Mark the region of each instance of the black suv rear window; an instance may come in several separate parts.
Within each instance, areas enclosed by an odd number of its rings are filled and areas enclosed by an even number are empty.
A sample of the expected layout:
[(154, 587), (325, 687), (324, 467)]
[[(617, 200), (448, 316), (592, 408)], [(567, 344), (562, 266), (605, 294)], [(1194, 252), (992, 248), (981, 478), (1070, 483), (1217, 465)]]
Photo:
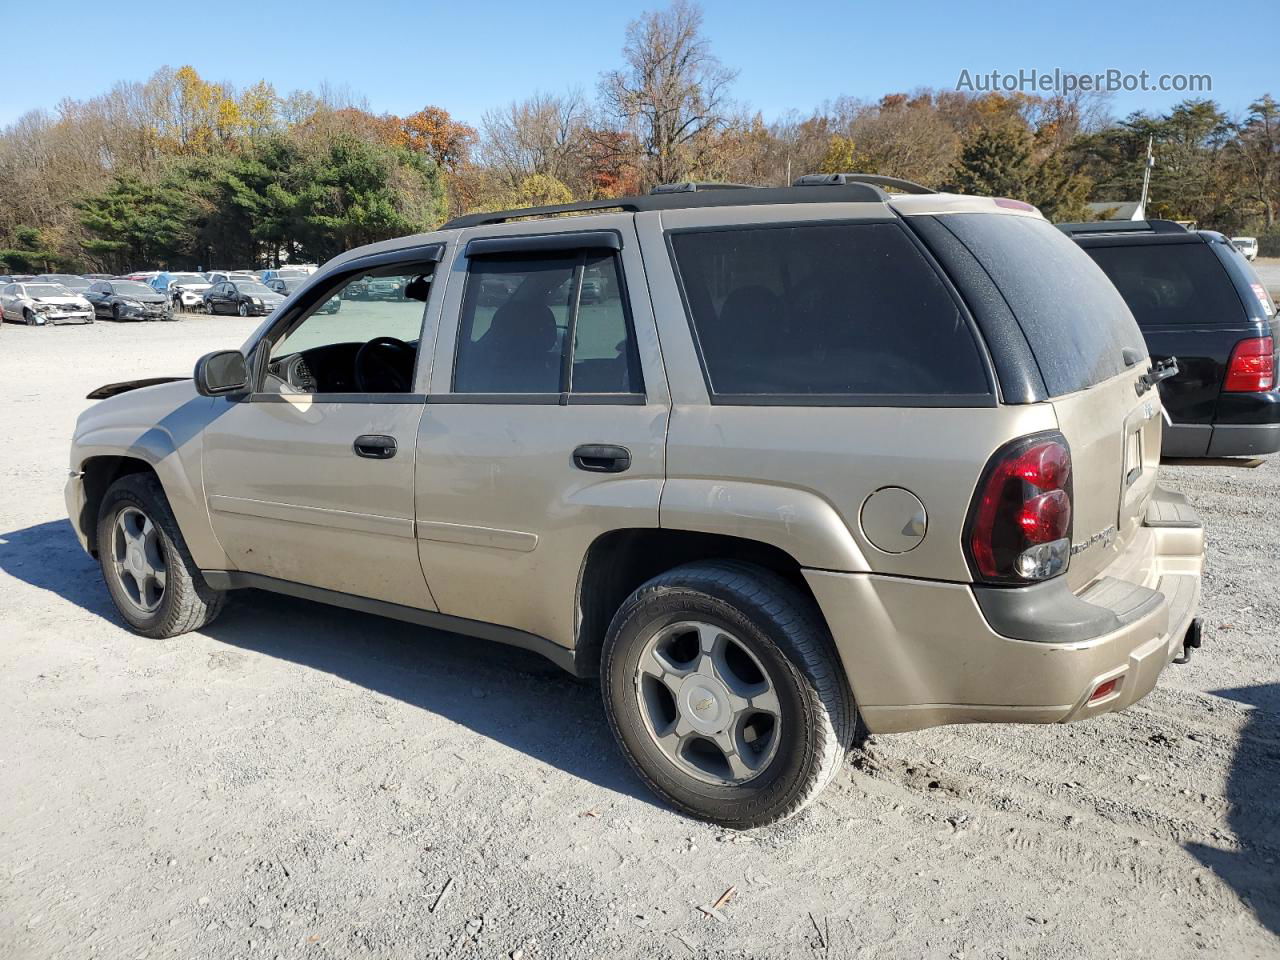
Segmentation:
[(992, 390), (972, 328), (933, 269), (896, 222), (723, 229), (672, 233), (670, 240), (710, 388), (717, 397), (872, 397), (892, 405), (892, 397), (988, 398)]
[(1240, 322), (1244, 317), (1244, 309), (1226, 270), (1207, 244), (1198, 241), (1194, 243), (1090, 246), (1086, 251), (1114, 283), (1142, 327), (1172, 325), (1202, 325), (1225, 322)]
[(1038, 218), (1003, 214), (961, 213), (937, 217), (978, 259), (1016, 316), (1034, 356), (1049, 395), (1057, 397), (1084, 389), (1126, 371), (1123, 349), (1131, 347), (1146, 355), (1143, 337), (1122, 297), (1105, 275), (1076, 244), (1049, 223)]

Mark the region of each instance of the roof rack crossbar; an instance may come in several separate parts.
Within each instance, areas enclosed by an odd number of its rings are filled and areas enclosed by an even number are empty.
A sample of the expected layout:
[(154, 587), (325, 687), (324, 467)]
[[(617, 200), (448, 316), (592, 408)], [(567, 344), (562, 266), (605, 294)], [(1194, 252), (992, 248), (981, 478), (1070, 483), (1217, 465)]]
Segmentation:
[(615, 210), (630, 213), (703, 207), (824, 202), (837, 203), (860, 202), (885, 202), (889, 196), (876, 185), (857, 181), (844, 184), (827, 184), (810, 186), (801, 191), (788, 187), (763, 187), (744, 189), (727, 189), (721, 188), (677, 191), (555, 205), (469, 214), (457, 217), (445, 223), (439, 229), (453, 229), (501, 224), (512, 220), (546, 218), (566, 214), (592, 213)]
[(683, 182), (659, 184), (655, 186), (649, 191), (650, 195), (654, 195), (695, 192), (705, 190), (721, 190), (758, 189), (752, 185), (732, 182), (699, 182), (694, 181), (690, 182)]
[(841, 172), (828, 174), (810, 174), (802, 176), (793, 181), (793, 187), (803, 187), (860, 183), (895, 189), (909, 194), (933, 194), (938, 192), (915, 182), (885, 175)]

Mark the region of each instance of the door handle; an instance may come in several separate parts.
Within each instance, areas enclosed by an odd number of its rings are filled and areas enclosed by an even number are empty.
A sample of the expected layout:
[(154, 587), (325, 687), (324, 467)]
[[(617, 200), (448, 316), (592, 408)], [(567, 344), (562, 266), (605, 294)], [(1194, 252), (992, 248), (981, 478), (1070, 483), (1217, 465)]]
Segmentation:
[(372, 459), (389, 459), (395, 456), (398, 448), (396, 439), (390, 436), (382, 435), (361, 435), (354, 440), (353, 449), (357, 456)]
[(601, 444), (585, 444), (576, 448), (573, 453), (574, 465), (583, 471), (613, 473), (626, 471), (631, 466), (631, 455), (627, 448), (615, 445)]

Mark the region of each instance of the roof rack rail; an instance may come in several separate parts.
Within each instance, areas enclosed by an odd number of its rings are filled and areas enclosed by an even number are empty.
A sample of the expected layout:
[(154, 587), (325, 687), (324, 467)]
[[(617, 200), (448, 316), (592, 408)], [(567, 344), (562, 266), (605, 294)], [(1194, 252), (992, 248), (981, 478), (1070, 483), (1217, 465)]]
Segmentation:
[(793, 181), (793, 187), (803, 187), (860, 183), (895, 189), (909, 194), (933, 194), (939, 192), (914, 182), (899, 178), (883, 175), (841, 172), (828, 174), (811, 174), (802, 176)]
[(848, 183), (815, 185), (799, 190), (789, 187), (761, 187), (745, 189), (702, 189), (586, 201), (575, 203), (468, 214), (454, 218), (442, 225), (441, 230), (500, 224), (514, 220), (546, 218), (564, 215), (618, 211), (632, 213), (702, 207), (810, 203), (886, 202), (888, 195), (876, 185), (858, 181)]
[(1172, 234), (1183, 234), (1189, 232), (1183, 225), (1174, 221), (1162, 219), (1152, 219), (1135, 221), (1122, 220), (1110, 221), (1068, 222), (1056, 224), (1058, 229), (1070, 236), (1135, 233)]
[(650, 195), (658, 195), (676, 193), (684, 193), (720, 189), (756, 189), (753, 185), (730, 182), (683, 182), (659, 184), (655, 186), (649, 191)]

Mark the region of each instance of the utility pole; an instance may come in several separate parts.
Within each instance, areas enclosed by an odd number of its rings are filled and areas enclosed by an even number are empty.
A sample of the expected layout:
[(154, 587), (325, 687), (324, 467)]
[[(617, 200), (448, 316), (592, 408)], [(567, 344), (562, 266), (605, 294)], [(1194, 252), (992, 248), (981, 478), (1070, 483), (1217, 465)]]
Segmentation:
[(1151, 171), (1154, 166), (1153, 143), (1153, 136), (1149, 136), (1147, 155), (1145, 160), (1142, 190), (1139, 203), (1131, 218), (1136, 221), (1146, 219), (1146, 208), (1148, 199)]

